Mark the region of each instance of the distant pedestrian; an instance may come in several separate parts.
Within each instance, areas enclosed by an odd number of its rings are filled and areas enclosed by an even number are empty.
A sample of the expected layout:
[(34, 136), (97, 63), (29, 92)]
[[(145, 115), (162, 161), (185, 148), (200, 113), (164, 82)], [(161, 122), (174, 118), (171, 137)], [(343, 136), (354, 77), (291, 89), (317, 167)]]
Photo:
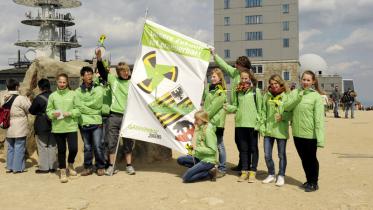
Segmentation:
[(344, 94), (342, 98), (343, 100), (345, 113), (345, 117), (347, 120), (348, 116), (348, 111), (351, 110), (351, 119), (355, 118), (354, 117), (355, 101), (355, 97), (356, 99), (357, 95), (355, 91), (349, 88)]
[(339, 109), (339, 105), (341, 98), (341, 94), (339, 90), (339, 87), (337, 86), (335, 86), (335, 88), (331, 95), (331, 97), (333, 101), (333, 105), (334, 117), (336, 118), (340, 118), (338, 111)]

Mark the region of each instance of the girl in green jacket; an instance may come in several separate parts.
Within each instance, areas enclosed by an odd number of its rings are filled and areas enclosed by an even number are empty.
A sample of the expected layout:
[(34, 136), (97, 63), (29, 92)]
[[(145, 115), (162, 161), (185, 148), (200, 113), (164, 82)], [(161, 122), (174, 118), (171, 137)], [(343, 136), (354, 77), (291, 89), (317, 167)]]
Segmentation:
[(212, 70), (211, 74), (210, 83), (205, 91), (204, 98), (204, 110), (208, 113), (210, 121), (216, 128), (216, 132), (219, 156), (218, 177), (224, 176), (226, 172), (226, 153), (224, 144), (223, 140), (224, 128), (226, 112), (223, 108), (223, 106), (226, 101), (226, 84), (223, 72), (217, 68)]
[(194, 125), (196, 126), (195, 134), (196, 138), (196, 146), (192, 153), (194, 155), (188, 155), (182, 156), (177, 159), (178, 164), (189, 168), (182, 177), (183, 178), (183, 182), (188, 183), (209, 178), (213, 181), (217, 180), (216, 179), (217, 171), (215, 167), (216, 162), (217, 148), (217, 139), (215, 133), (215, 127), (209, 123), (208, 113), (202, 110), (195, 113), (195, 121)]
[[(63, 73), (56, 76), (57, 82), (57, 90), (50, 95), (46, 111), (48, 116), (52, 122), (52, 132), (57, 143), (58, 153), (58, 157), (60, 172), (60, 181), (65, 184), (68, 180), (67, 177), (67, 173), (71, 176), (76, 176), (77, 174), (73, 166), (77, 152), (78, 148), (77, 136), (78, 124), (78, 118), (80, 117), (80, 113), (78, 107), (79, 102), (77, 97), (75, 91), (70, 90), (68, 76)], [(68, 169), (66, 169), (66, 141), (69, 149), (68, 162)]]
[(275, 173), (275, 168), (272, 156), (273, 145), (275, 140), (277, 141), (277, 146), (279, 159), (279, 172), (277, 177), (276, 186), (280, 186), (284, 185), (285, 181), (284, 179), (287, 162), (286, 157), (286, 146), (287, 140), (289, 136), (288, 131), (289, 124), (288, 123), (288, 113), (284, 111), (284, 105), (286, 101), (288, 89), (286, 85), (284, 80), (279, 75), (275, 74), (270, 77), (269, 82), (268, 92), (264, 95), (263, 100), (263, 119), (264, 127), (261, 131), (264, 135), (264, 145), (265, 159), (268, 170), (268, 177), (261, 182), (266, 183), (264, 184), (270, 183), (276, 180)]
[(303, 186), (306, 192), (310, 192), (318, 190), (319, 163), (316, 155), (317, 151), (317, 147), (324, 147), (324, 108), (322, 100), (321, 93), (316, 76), (312, 71), (306, 71), (302, 74), (301, 81), (302, 89), (297, 89), (291, 92), (293, 102), (288, 104), (286, 109), (292, 110), (292, 130), (294, 138), (294, 142), (298, 153), (301, 159), (304, 171), (306, 175), (307, 181)]
[(235, 139), (239, 152), (240, 161), (242, 165), (241, 175), (238, 181), (240, 182), (247, 181), (251, 183), (255, 182), (258, 160), (258, 134), (257, 130), (259, 129), (262, 104), (262, 96), (260, 90), (256, 86), (256, 80), (253, 74), (248, 70), (243, 70), (240, 74), (241, 80), (236, 88), (235, 93), (237, 96), (232, 105), (225, 106), (228, 112), (235, 112)]

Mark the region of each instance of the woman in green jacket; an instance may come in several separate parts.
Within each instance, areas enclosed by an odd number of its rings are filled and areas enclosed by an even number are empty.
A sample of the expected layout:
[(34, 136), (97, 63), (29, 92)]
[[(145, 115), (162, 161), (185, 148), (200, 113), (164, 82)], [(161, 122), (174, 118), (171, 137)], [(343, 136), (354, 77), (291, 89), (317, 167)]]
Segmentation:
[[(50, 95), (46, 111), (48, 116), (52, 122), (52, 132), (55, 139), (57, 143), (58, 153), (58, 159), (60, 171), (60, 181), (65, 184), (68, 180), (66, 175), (67, 173), (71, 176), (76, 176), (77, 174), (73, 166), (77, 152), (78, 148), (77, 136), (78, 124), (78, 118), (80, 117), (80, 113), (78, 107), (79, 102), (77, 97), (75, 91), (70, 90), (68, 76), (63, 73), (56, 76), (57, 82), (57, 90)], [(66, 171), (66, 141), (69, 147), (68, 164), (68, 168)]]
[(277, 145), (279, 161), (279, 172), (277, 177), (276, 186), (280, 186), (284, 185), (285, 181), (285, 172), (287, 163), (286, 154), (286, 144), (289, 137), (288, 131), (289, 123), (289, 114), (284, 111), (284, 105), (286, 101), (288, 90), (284, 80), (279, 75), (275, 74), (270, 77), (269, 81), (269, 85), (268, 92), (264, 95), (263, 100), (263, 112), (262, 112), (264, 127), (260, 130), (264, 135), (264, 147), (265, 159), (268, 170), (268, 177), (261, 182), (266, 183), (264, 184), (270, 183), (276, 180), (275, 173), (275, 169), (274, 162), (272, 158), (272, 152), (275, 139), (277, 141)]
[(195, 113), (195, 123), (196, 128), (195, 132), (196, 140), (196, 146), (193, 152), (193, 155), (180, 156), (177, 160), (178, 164), (189, 168), (182, 177), (183, 178), (183, 182), (188, 183), (209, 178), (213, 181), (215, 181), (217, 172), (216, 167), (215, 169), (217, 150), (217, 139), (215, 133), (215, 127), (209, 123), (208, 113), (202, 110)]
[(307, 181), (303, 186), (306, 192), (310, 192), (318, 190), (319, 163), (316, 155), (317, 153), (317, 147), (324, 147), (324, 107), (320, 93), (321, 93), (316, 76), (312, 71), (306, 71), (302, 74), (301, 81), (302, 88), (294, 90), (291, 94), (292, 102), (284, 108), (287, 110), (292, 110), (292, 130), (294, 138), (294, 142), (298, 153), (301, 159), (304, 171), (306, 175)]
[(226, 84), (222, 70), (215, 68), (217, 69), (213, 69), (211, 73), (210, 84), (208, 84), (208, 88), (206, 88), (204, 96), (204, 109), (208, 114), (210, 121), (210, 123), (216, 127), (216, 132), (219, 156), (218, 176), (221, 177), (225, 175), (226, 171), (226, 153), (224, 144), (223, 140), (224, 128), (226, 112), (223, 108), (224, 103), (226, 103)]
[(259, 129), (262, 105), (262, 96), (260, 90), (256, 86), (256, 80), (253, 74), (248, 70), (243, 70), (240, 74), (241, 80), (236, 88), (235, 93), (237, 96), (231, 105), (225, 106), (227, 111), (236, 113), (235, 118), (235, 140), (239, 151), (239, 155), (242, 166), (241, 175), (238, 181), (242, 182), (247, 180), (251, 183), (255, 182), (258, 160), (258, 134), (257, 130)]

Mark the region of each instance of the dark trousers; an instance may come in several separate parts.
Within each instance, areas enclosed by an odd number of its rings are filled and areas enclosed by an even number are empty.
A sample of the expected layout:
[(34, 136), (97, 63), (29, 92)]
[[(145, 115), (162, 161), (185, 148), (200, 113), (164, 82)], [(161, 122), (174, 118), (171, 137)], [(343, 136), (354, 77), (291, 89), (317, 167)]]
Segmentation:
[(214, 164), (201, 161), (198, 158), (188, 155), (184, 156), (182, 156), (177, 159), (178, 164), (189, 168), (182, 177), (183, 181), (186, 183), (194, 182), (200, 180), (207, 179), (205, 178), (210, 178), (209, 170), (213, 168)]
[(74, 163), (78, 148), (77, 133), (78, 132), (71, 132), (69, 133), (53, 133), (55, 139), (57, 143), (58, 151), (58, 156), (59, 168), (62, 169), (66, 168), (66, 143), (67, 141), (69, 151), (68, 158), (68, 163), (70, 164)]
[(255, 128), (236, 127), (235, 139), (237, 147), (239, 151), (239, 155), (240, 163), (242, 170), (246, 171), (248, 170), (253, 171), (257, 171), (258, 159), (259, 159), (258, 140), (258, 132), (253, 129)]
[(319, 163), (316, 156), (317, 152), (317, 140), (315, 139), (307, 139), (296, 137), (294, 137), (294, 141), (296, 148), (297, 151), (301, 159), (303, 168), (305, 172), (307, 181), (309, 183), (317, 184), (318, 182), (319, 170)]

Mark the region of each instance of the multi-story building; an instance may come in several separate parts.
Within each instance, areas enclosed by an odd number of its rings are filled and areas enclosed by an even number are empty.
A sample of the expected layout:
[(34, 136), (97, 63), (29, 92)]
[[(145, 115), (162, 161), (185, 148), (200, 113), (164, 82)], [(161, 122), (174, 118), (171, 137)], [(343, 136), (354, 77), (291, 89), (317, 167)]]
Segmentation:
[(258, 86), (263, 89), (267, 86), (269, 77), (273, 74), (277, 73), (290, 83), (298, 83), (299, 53), (299, 33), (298, 0), (214, 0), (214, 43), (216, 51), (219, 55), (227, 61), (233, 64), (237, 57), (244, 55), (248, 56), (252, 62), (254, 71), (259, 81)]

